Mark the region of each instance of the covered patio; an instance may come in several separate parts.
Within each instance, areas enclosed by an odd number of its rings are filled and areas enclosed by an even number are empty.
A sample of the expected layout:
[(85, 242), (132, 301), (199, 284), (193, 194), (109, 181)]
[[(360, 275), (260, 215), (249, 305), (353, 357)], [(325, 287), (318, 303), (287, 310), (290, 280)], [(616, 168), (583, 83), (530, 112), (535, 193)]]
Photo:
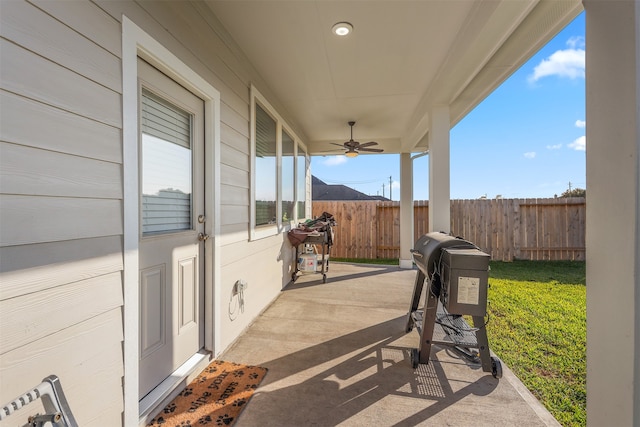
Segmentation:
[(265, 367), (270, 371), (238, 420), (237, 426), (289, 426), (300, 425), (335, 426), (387, 425), (392, 426), (439, 425), (457, 425), (494, 426), (498, 425), (551, 426), (559, 424), (503, 363), (504, 375), (499, 381), (483, 371), (478, 364), (469, 363), (445, 347), (433, 347), (430, 364), (411, 369), (410, 349), (418, 345), (418, 332), (405, 333), (406, 317), (417, 271), (387, 266), (332, 263), (327, 283), (323, 285), (320, 276), (314, 274), (303, 276), (285, 288), (279, 297), (239, 338), (220, 358), (227, 361)]
[[(588, 425), (640, 425), (640, 4), (639, 0), (285, 1), (198, 1), (90, 0), (74, 2), (22, 0), (0, 2), (2, 141), (0, 249), (2, 353), (0, 359), (0, 399), (8, 401), (53, 372), (60, 377), (80, 425), (142, 426), (144, 416), (208, 357), (264, 365), (272, 370), (240, 422), (245, 425), (301, 425), (305, 416), (319, 424), (370, 424), (386, 415), (392, 424), (491, 425), (545, 423), (544, 411), (534, 410), (507, 373), (499, 382), (440, 350), (434, 363), (414, 373), (406, 353), (417, 339), (403, 330), (411, 285), (413, 159), (428, 153), (429, 229), (450, 232), (450, 130), (579, 13), (585, 11), (587, 186), (586, 229)], [(314, 275), (289, 285), (295, 253), (284, 233), (311, 214), (310, 157), (335, 150), (351, 155), (348, 122), (357, 121), (352, 137), (400, 157), (400, 268), (394, 268), (333, 266), (326, 286)], [(160, 158), (166, 144), (187, 154), (181, 167), (155, 165), (172, 180), (147, 193), (176, 189), (183, 180), (188, 201), (160, 232), (144, 223), (144, 160)], [(142, 103), (169, 105), (185, 131), (181, 141), (163, 140), (145, 155)], [(230, 317), (228, 301), (248, 284), (242, 315)], [(354, 31), (346, 39), (331, 29), (347, 21)], [(94, 398), (95, 384), (100, 382), (101, 398)], [(184, 179), (168, 176), (174, 168)]]
[[(240, 2), (210, 2), (212, 9), (279, 98), (283, 109), (294, 112), (311, 156), (325, 154), (335, 141), (345, 140), (346, 120), (357, 120), (360, 141), (375, 139), (386, 152), (400, 154), (400, 267), (411, 268), (413, 157), (429, 153), (429, 230), (450, 230), (450, 182), (451, 170), (449, 130), (582, 10), (586, 17), (586, 57), (587, 187), (589, 192), (586, 229), (588, 340), (588, 417), (590, 425), (637, 425), (640, 418), (640, 364), (639, 291), (640, 245), (638, 135), (638, 59), (640, 8), (637, 1), (541, 1), (417, 2), (375, 2), (376, 7), (358, 11), (358, 1), (345, 10), (333, 9), (337, 2), (321, 2), (323, 7), (282, 9), (284, 3), (262, 2), (248, 15)], [(326, 31), (327, 24), (347, 19), (354, 24), (354, 34), (367, 34), (346, 44)], [(446, 5), (452, 13), (447, 21), (437, 8)], [(297, 31), (294, 38), (285, 30), (291, 23)], [(427, 7), (425, 13), (417, 13), (413, 6)], [(614, 354), (601, 349), (619, 348)], [(519, 424), (534, 418), (520, 417)]]

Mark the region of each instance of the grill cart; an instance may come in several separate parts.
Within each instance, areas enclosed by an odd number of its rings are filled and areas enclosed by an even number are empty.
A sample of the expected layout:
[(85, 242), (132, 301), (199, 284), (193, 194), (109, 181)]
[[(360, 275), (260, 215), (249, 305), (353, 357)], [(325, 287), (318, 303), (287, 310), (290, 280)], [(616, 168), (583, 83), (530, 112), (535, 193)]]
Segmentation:
[(323, 283), (326, 283), (326, 273), (329, 268), (329, 261), (330, 249), (333, 243), (334, 233), (332, 227), (336, 225), (333, 215), (324, 212), (319, 218), (299, 224), (298, 228), (290, 230), (288, 234), (289, 241), (295, 248), (295, 266), (292, 275), (292, 282), (295, 282), (298, 277), (298, 273), (305, 274), (311, 274), (315, 273), (322, 274)]
[[(502, 367), (499, 359), (491, 356), (486, 331), (486, 314), (489, 261), (489, 255), (481, 251), (473, 243), (439, 232), (432, 232), (420, 237), (411, 251), (414, 261), (418, 268), (410, 309), (407, 317), (406, 330), (408, 334), (415, 327), (419, 333), (420, 341), (419, 348), (412, 349), (411, 358), (414, 370), (420, 363), (428, 364), (432, 344), (450, 347), (472, 362), (480, 361), (484, 372), (490, 372), (496, 378), (502, 378)], [(418, 309), (419, 301), (426, 282), (425, 302), (422, 310)], [(473, 320), (473, 328), (466, 321), (462, 315), (469, 315)]]

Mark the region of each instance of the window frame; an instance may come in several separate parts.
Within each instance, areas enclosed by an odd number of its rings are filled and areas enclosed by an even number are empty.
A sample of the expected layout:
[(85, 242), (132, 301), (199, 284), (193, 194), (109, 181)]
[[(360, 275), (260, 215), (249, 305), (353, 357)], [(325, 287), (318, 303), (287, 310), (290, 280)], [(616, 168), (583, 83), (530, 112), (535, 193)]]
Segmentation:
[[(294, 182), (294, 194), (295, 202), (294, 215), (297, 222), (310, 217), (311, 207), (311, 200), (310, 193), (311, 195), (310, 183), (311, 179), (310, 168), (310, 158), (307, 147), (300, 141), (295, 141), (294, 172), (295, 177)], [(304, 170), (302, 175), (304, 180), (303, 185), (300, 186), (298, 179), (300, 175), (298, 168), (298, 158), (300, 153), (298, 149), (303, 148), (304, 160)], [(300, 201), (304, 201), (304, 213), (302, 219), (298, 215), (298, 204)], [(302, 186), (302, 195), (299, 194), (299, 191)]]
[[(283, 124), (279, 135), (280, 139), (279, 149), (280, 155), (278, 158), (278, 174), (279, 182), (278, 189), (280, 193), (279, 195), (278, 206), (280, 210), (278, 212), (278, 219), (281, 223), (281, 227), (285, 228), (293, 223), (297, 219), (295, 210), (297, 177), (296, 175), (297, 145), (295, 137), (290, 136), (294, 134)], [(290, 158), (292, 168), (291, 169), (292, 176), (289, 177), (293, 188), (289, 189), (292, 192), (293, 214), (286, 222), (283, 218), (285, 212), (283, 211), (285, 199), (284, 194), (285, 189), (284, 184), (284, 161), (285, 157), (284, 150), (284, 137), (285, 132), (291, 140), (292, 146), (292, 153), (286, 156)]]
[[(310, 163), (307, 146), (301, 140), (286, 121), (279, 115), (277, 111), (259, 91), (255, 86), (251, 84), (250, 95), (250, 183), (250, 240), (256, 240), (277, 235), (283, 231), (287, 231), (295, 224), (305, 218), (299, 218), (297, 209), (294, 209), (294, 217), (286, 221), (282, 221), (282, 187), (283, 183), (282, 174), (282, 135), (285, 131), (293, 141), (294, 146), (293, 165), (294, 199), (299, 201), (298, 186), (298, 164), (297, 160), (299, 147), (303, 148), (305, 155), (305, 188), (308, 188), (309, 170)], [(256, 105), (260, 106), (276, 123), (276, 224), (256, 225), (256, 181), (257, 177), (256, 162)], [(309, 192), (305, 191), (301, 198), (305, 201), (305, 217), (308, 211), (309, 201), (307, 196)]]
[[(253, 198), (252, 203), (254, 216), (253, 214), (252, 225), (257, 229), (269, 228), (277, 225), (278, 211), (278, 186), (279, 164), (278, 157), (280, 141), (278, 120), (272, 114), (261, 102), (254, 102), (253, 106), (255, 113), (254, 119), (252, 122), (252, 129), (254, 133), (254, 137), (252, 140), (252, 155), (251, 159), (252, 165), (252, 194)], [(261, 224), (256, 224), (258, 217), (256, 209), (256, 198), (257, 184), (256, 179), (258, 171), (257, 159), (258, 147), (257, 141), (258, 137), (256, 128), (257, 124), (257, 115), (258, 106), (272, 120), (274, 125), (275, 141), (273, 160), (273, 170), (270, 170), (275, 188), (273, 192), (274, 196), (274, 202), (276, 210), (274, 214), (276, 219), (276, 222), (269, 222)]]

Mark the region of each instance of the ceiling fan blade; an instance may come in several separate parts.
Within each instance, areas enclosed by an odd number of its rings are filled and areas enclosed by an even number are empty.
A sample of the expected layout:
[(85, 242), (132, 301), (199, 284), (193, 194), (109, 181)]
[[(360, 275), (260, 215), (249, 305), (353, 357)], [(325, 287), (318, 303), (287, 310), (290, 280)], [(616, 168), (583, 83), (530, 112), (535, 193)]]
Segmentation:
[(359, 146), (360, 148), (365, 147), (376, 145), (378, 145), (378, 143), (374, 141), (372, 141), (368, 142), (359, 144)]
[[(343, 147), (347, 150), (345, 154), (349, 157), (353, 157), (357, 156), (359, 151), (368, 152), (375, 152), (379, 153), (385, 151), (382, 149), (365, 148), (371, 146), (378, 145), (378, 143), (374, 141), (370, 141), (365, 143), (361, 143), (353, 139), (353, 126), (355, 125), (355, 121), (349, 121), (348, 124), (351, 129), (351, 136), (350, 140), (343, 143)], [(340, 145), (335, 143), (331, 143), (335, 145)]]
[(346, 148), (358, 148), (359, 144), (358, 142), (353, 140), (349, 140), (349, 141), (344, 142), (343, 146)]
[(344, 144), (340, 143), (330, 143), (330, 144), (342, 147), (344, 147)]

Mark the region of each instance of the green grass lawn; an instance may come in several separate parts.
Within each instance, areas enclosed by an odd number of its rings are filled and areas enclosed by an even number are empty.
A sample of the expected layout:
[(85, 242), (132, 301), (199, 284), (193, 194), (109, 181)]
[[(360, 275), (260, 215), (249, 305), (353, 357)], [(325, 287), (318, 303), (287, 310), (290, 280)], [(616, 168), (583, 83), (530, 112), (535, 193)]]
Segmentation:
[(399, 260), (397, 259), (378, 258), (376, 259), (354, 258), (346, 258), (330, 257), (330, 261), (341, 262), (363, 264), (389, 265), (399, 265)]
[(515, 261), (511, 262), (492, 262), (491, 267), (488, 292), (490, 321), (487, 327), (490, 347), (545, 406), (563, 426), (586, 426), (586, 295), (585, 262), (544, 261)]

